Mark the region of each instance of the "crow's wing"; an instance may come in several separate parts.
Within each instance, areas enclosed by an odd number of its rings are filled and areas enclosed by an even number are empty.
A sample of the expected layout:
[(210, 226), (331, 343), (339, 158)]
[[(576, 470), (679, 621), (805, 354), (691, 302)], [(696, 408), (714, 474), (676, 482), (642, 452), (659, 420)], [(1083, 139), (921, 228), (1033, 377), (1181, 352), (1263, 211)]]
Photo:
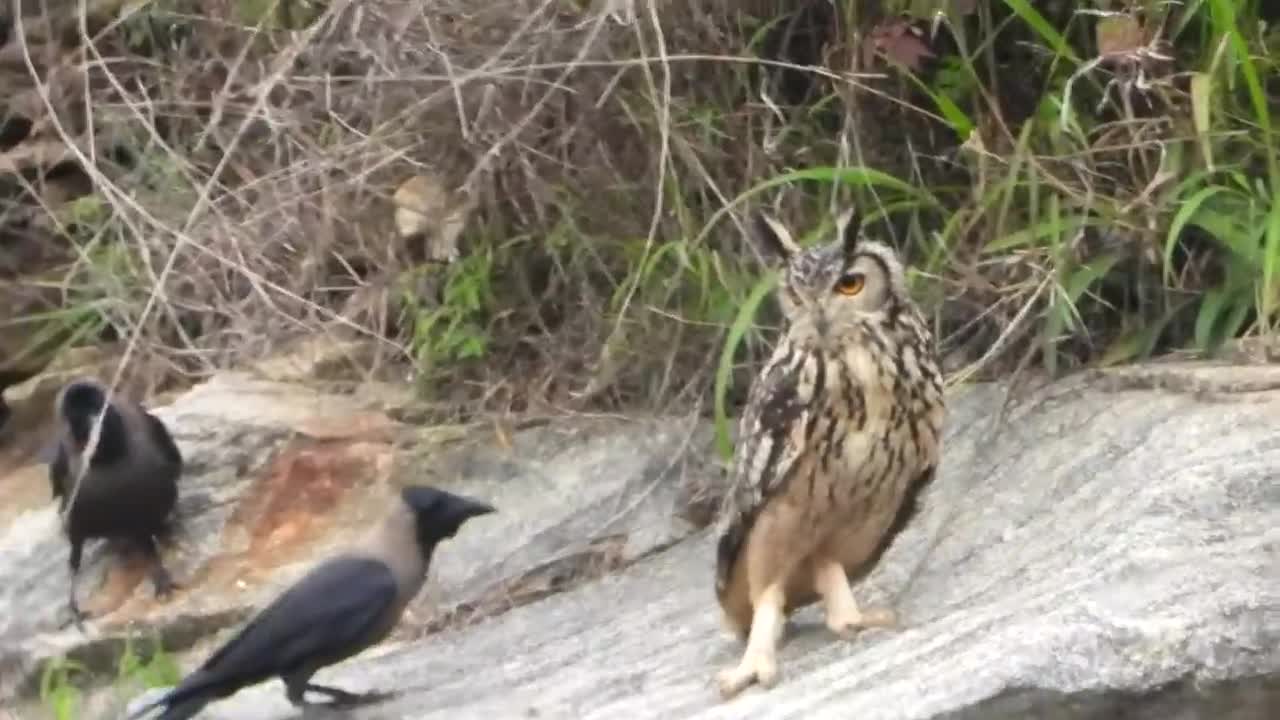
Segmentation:
[(345, 556), (329, 560), (316, 567), (282, 594), (204, 663), (191, 679), (196, 680), (193, 686), (184, 688), (185, 682), (174, 691), (175, 701), (187, 692), (198, 692), (202, 687), (221, 686), (242, 687), (294, 670), (310, 659), (340, 657), (359, 648), (394, 604), (398, 588), (390, 569), (382, 562), (369, 558)]
[(207, 701), (295, 669), (309, 659), (322, 658), (333, 660), (360, 648), (393, 605), (399, 589), (388, 566), (372, 558), (345, 556), (331, 559), (315, 567), (271, 603), (214, 654), (170, 692), (135, 711), (129, 718), (138, 719), (160, 704), (169, 707), (163, 716), (190, 717)]
[(49, 465), (48, 474), (53, 498), (60, 498), (60, 508), (65, 505), (69, 491), (68, 484), (70, 480), (70, 464), (67, 451), (60, 437), (42, 450), (41, 458), (47, 460)]
[(146, 428), (155, 447), (166, 461), (182, 466), (184, 459), (181, 452), (165, 424), (156, 416), (144, 410), (140, 410)]

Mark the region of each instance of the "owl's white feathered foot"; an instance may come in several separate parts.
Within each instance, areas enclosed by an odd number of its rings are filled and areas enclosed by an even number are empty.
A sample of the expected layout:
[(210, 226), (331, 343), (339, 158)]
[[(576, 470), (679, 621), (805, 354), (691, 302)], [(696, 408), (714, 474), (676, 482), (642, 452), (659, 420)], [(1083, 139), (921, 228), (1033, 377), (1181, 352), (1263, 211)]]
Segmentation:
[(817, 566), (814, 585), (824, 601), (827, 627), (834, 633), (844, 639), (851, 639), (862, 629), (875, 627), (882, 628), (898, 628), (897, 614), (893, 609), (885, 607), (866, 609), (860, 609), (853, 595), (844, 569), (839, 562), (830, 561)]
[(773, 652), (753, 652), (749, 649), (736, 667), (723, 669), (717, 676), (717, 682), (722, 698), (729, 699), (735, 696), (753, 684), (768, 688), (776, 685), (779, 675), (776, 657)]
[(785, 604), (781, 585), (775, 585), (764, 592), (756, 603), (754, 611), (746, 649), (738, 665), (721, 671), (716, 678), (721, 697), (726, 700), (735, 696), (754, 683), (767, 688), (776, 685), (779, 677), (776, 648), (784, 627), (784, 610)]

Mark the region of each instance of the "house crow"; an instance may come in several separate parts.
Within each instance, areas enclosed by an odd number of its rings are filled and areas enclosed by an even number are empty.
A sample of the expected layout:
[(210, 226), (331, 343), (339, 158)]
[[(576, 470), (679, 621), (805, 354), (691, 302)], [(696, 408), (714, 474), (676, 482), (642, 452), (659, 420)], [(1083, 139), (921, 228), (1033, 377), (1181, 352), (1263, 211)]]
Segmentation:
[(431, 487), (411, 486), (404, 488), (388, 517), (357, 547), (317, 565), (273, 601), (199, 667), (168, 692), (134, 712), (128, 720), (136, 720), (159, 706), (165, 707), (156, 720), (182, 720), (192, 717), (210, 702), (277, 676), (284, 682), (289, 702), (299, 707), (311, 704), (304, 696), (309, 692), (328, 697), (330, 707), (352, 706), (385, 699), (391, 694), (375, 692), (359, 694), (310, 682), (314, 672), (341, 661), (386, 638), (399, 619), (402, 611), (423, 585), (435, 545), (452, 536), (467, 519), (495, 511), (493, 506)]
[[(176, 586), (160, 558), (155, 537), (163, 533), (178, 496), (177, 481), (183, 469), (183, 457), (163, 422), (127, 398), (115, 397), (108, 404), (106, 387), (93, 380), (79, 379), (63, 387), (56, 400), (57, 436), (51, 450), (49, 474), (53, 496), (59, 499), (59, 510), (64, 512), (64, 530), (70, 543), (70, 570), (69, 608), (78, 626), (84, 616), (76, 601), (76, 588), (83, 543), (89, 538), (121, 538), (134, 541), (152, 561), (152, 579), (157, 597), (167, 596)], [(92, 429), (99, 415), (103, 415), (99, 439), (86, 465), (85, 453)]]

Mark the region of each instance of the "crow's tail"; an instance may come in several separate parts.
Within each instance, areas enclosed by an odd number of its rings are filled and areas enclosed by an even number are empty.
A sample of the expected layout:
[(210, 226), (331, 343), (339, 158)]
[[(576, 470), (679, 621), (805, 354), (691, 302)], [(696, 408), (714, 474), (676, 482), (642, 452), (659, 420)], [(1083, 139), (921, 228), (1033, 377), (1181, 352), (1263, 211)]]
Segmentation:
[(197, 670), (182, 681), (179, 685), (155, 700), (146, 704), (128, 716), (127, 720), (137, 720), (161, 705), (165, 709), (155, 720), (186, 720), (194, 715), (215, 697), (214, 689), (218, 682), (217, 676), (203, 670)]

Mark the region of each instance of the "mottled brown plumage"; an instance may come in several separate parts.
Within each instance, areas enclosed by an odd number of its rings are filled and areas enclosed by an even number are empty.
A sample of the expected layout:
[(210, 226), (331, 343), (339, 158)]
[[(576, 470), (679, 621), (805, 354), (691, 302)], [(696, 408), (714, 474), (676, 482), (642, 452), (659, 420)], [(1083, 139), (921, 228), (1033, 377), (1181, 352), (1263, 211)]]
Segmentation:
[(919, 492), (930, 480), (938, 463), (945, 403), (932, 335), (907, 292), (903, 267), (890, 247), (860, 238), (860, 222), (851, 211), (837, 218), (837, 238), (829, 244), (802, 250), (779, 222), (761, 215), (760, 236), (787, 261), (777, 294), (788, 324), (775, 350), (752, 385), (740, 425), (729, 490), (718, 528), (716, 592), (727, 626), (748, 643), (739, 665), (719, 673), (720, 692), (727, 698), (755, 683), (771, 687), (778, 677), (775, 649), (787, 615), (795, 609), (822, 599), (829, 629), (847, 638), (862, 627), (892, 625), (895, 614), (887, 608), (859, 609), (848, 582), (868, 571), (911, 516)]

